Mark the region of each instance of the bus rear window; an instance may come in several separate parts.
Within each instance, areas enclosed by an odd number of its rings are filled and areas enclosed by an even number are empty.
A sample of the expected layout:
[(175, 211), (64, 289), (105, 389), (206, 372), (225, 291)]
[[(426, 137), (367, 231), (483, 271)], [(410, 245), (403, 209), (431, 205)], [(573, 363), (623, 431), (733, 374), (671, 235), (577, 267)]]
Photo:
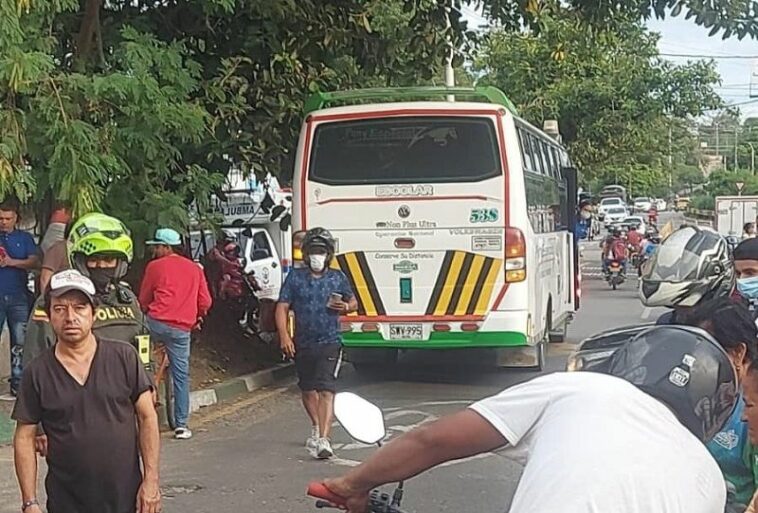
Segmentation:
[(321, 124), (316, 128), (310, 161), (309, 180), (329, 185), (356, 185), (412, 183), (475, 182), (499, 176), (502, 172), (494, 123), (490, 119), (453, 117), (413, 117), (349, 121)]

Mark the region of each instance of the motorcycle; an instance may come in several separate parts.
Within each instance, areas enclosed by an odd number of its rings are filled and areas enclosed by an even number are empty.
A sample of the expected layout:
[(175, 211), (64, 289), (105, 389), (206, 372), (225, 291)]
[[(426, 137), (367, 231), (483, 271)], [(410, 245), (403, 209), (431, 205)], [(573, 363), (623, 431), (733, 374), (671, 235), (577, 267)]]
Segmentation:
[(609, 263), (608, 268), (606, 275), (606, 280), (611, 286), (613, 290), (617, 289), (619, 285), (623, 284), (626, 278), (623, 268), (618, 260), (614, 260)]
[(629, 243), (628, 247), (630, 254), (630, 265), (634, 268), (639, 268), (641, 257), (639, 247)]
[(257, 336), (260, 330), (260, 302), (257, 294), (261, 289), (256, 279), (254, 271), (248, 273), (244, 272), (246, 260), (242, 257), (235, 259), (236, 266), (227, 266), (218, 286), (218, 304), (221, 308), (219, 309), (228, 315), (244, 330), (246, 334)]
[(240, 326), (249, 333), (256, 336), (260, 334), (260, 301), (258, 297), (258, 293), (261, 289), (253, 271), (243, 274), (243, 281), (245, 289), (244, 300), (243, 315), (239, 322)]
[[(376, 445), (381, 447), (382, 441), (386, 436), (386, 431), (382, 411), (375, 405), (355, 394), (347, 392), (341, 392), (335, 395), (334, 406), (334, 414), (338, 421), (351, 437), (357, 441), (369, 445)], [(369, 512), (374, 513), (405, 513), (400, 508), (404, 492), (404, 483), (400, 481), (392, 494), (376, 490), (371, 492), (369, 502)], [(311, 482), (307, 489), (307, 495), (318, 499), (315, 504), (316, 508), (325, 508), (346, 509), (346, 499), (332, 492), (322, 482)]]

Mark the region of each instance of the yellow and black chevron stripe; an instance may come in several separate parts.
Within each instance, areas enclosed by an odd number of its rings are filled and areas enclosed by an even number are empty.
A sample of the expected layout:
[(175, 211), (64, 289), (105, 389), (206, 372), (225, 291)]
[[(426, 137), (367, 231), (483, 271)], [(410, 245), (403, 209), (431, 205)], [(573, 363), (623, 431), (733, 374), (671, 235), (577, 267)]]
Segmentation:
[(485, 315), (502, 266), (501, 260), (461, 251), (446, 251), (426, 312), (426, 315), (440, 316), (445, 315)]
[(338, 255), (335, 260), (339, 268), (347, 277), (356, 295), (358, 306), (357, 315), (364, 316), (383, 316), (387, 314), (377, 287), (368, 265), (364, 252), (355, 252)]

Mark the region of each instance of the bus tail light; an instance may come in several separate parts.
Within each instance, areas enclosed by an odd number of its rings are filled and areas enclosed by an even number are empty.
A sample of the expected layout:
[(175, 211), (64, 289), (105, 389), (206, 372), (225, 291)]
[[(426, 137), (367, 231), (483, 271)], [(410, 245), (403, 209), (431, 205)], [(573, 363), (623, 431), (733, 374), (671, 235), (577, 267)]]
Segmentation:
[(433, 331), (438, 332), (449, 332), (451, 329), (450, 325), (441, 323), (437, 323), (432, 326)]
[(466, 332), (471, 332), (478, 331), (480, 326), (476, 323), (462, 323), (461, 326), (461, 331)]
[(379, 328), (378, 324), (374, 323), (364, 323), (361, 328), (364, 333), (371, 333), (378, 332)]
[(342, 333), (351, 332), (352, 330), (352, 324), (348, 322), (343, 322), (340, 327)]
[(510, 227), (506, 227), (505, 232), (505, 281), (508, 283), (520, 282), (526, 280), (526, 245), (524, 236), (522, 231), (516, 228)]

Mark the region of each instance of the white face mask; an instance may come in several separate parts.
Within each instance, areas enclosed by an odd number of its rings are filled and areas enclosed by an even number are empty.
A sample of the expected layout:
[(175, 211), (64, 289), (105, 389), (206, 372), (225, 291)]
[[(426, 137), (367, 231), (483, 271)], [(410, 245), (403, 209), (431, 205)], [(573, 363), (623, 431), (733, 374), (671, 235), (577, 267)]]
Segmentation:
[(326, 259), (326, 255), (309, 255), (309, 266), (312, 271), (317, 272), (321, 272), (325, 269)]
[(582, 210), (580, 214), (583, 220), (584, 219), (590, 219), (591, 217), (591, 213), (587, 211)]

